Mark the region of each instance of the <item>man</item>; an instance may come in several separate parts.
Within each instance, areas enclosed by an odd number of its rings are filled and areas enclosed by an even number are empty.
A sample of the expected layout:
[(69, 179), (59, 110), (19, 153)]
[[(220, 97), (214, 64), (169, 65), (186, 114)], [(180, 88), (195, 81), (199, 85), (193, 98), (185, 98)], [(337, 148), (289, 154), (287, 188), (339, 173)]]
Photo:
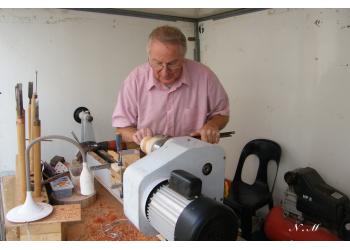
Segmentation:
[(125, 80), (118, 95), (117, 103), (112, 116), (112, 124), (122, 136), (123, 141), (129, 142), (134, 141), (138, 145), (145, 136), (163, 135), (174, 136), (200, 136), (201, 140), (213, 143), (219, 143), (219, 131), (229, 122), (229, 101), (226, 93), (215, 74), (207, 67), (197, 62), (185, 58), (187, 46), (185, 36), (179, 29), (169, 26), (160, 26), (150, 33), (147, 49), (148, 55), (148, 62), (134, 69)]

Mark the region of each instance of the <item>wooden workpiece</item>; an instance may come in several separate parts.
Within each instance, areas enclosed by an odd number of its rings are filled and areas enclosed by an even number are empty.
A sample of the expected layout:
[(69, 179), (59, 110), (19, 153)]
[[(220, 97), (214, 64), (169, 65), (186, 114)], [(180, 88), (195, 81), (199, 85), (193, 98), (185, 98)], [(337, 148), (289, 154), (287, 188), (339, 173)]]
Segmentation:
[[(130, 165), (136, 161), (140, 159), (140, 154), (138, 153), (136, 154), (129, 154), (123, 155), (123, 163), (125, 166), (129, 166)], [(110, 150), (108, 150), (108, 152), (115, 160), (119, 160), (118, 159), (119, 156), (117, 152)]]

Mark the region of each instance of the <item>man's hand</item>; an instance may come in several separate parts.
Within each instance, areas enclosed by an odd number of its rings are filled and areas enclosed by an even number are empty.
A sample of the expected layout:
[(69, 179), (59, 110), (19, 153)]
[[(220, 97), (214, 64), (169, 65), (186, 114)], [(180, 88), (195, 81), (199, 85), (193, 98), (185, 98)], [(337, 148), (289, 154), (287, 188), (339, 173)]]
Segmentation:
[(214, 144), (218, 143), (220, 139), (220, 135), (219, 131), (225, 127), (229, 120), (229, 116), (217, 115), (215, 115), (200, 129), (190, 134), (192, 136), (200, 136), (203, 141)]
[(142, 139), (146, 136), (153, 136), (153, 133), (151, 129), (149, 128), (143, 128), (138, 130), (133, 134), (132, 138), (135, 143), (140, 144)]
[(200, 129), (190, 134), (192, 136), (200, 136), (202, 140), (212, 144), (216, 144), (218, 143), (220, 139), (220, 135), (218, 127), (207, 123)]

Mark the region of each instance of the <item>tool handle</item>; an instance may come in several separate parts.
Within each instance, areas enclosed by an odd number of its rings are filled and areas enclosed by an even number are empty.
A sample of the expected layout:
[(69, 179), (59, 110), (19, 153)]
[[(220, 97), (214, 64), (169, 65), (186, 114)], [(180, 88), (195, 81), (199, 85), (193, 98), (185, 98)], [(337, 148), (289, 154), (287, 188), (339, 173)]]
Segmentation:
[(97, 143), (97, 145), (98, 149), (107, 150), (105, 151), (110, 150), (116, 150), (116, 140), (111, 140), (113, 141), (105, 141)]
[[(40, 197), (41, 195), (41, 181), (42, 177), (41, 166), (41, 144), (42, 143), (38, 142), (33, 147), (31, 151), (33, 152), (33, 161), (34, 181), (34, 191), (33, 193), (34, 197)], [(40, 123), (36, 122), (34, 123), (37, 123), (33, 125), (32, 130), (33, 139), (35, 139), (41, 136), (41, 130)]]
[(107, 149), (110, 150), (116, 150), (116, 140), (112, 140), (114, 141), (109, 141), (105, 142), (107, 143)]
[[(109, 141), (105, 141), (97, 143), (98, 149), (107, 150), (105, 151), (109, 150), (112, 150), (117, 151), (116, 140), (113, 140)], [(123, 150), (128, 148), (126, 143), (124, 142), (122, 142), (121, 146), (122, 150)], [(136, 147), (132, 147), (130, 148), (134, 148)], [(130, 143), (129, 144), (130, 146)]]
[(116, 136), (116, 146), (117, 152), (120, 152), (122, 149), (122, 138), (121, 134), (117, 133)]
[[(220, 138), (231, 137), (232, 137), (233, 134), (235, 134), (235, 131), (230, 131), (228, 132), (221, 132), (220, 134)], [(197, 139), (201, 139), (201, 136), (199, 135), (195, 135), (197, 136), (192, 136), (192, 137)]]
[(224, 132), (220, 133), (220, 138), (228, 137), (232, 137), (233, 134), (235, 134), (235, 131), (227, 131), (229, 132)]
[(25, 155), (25, 113), (23, 113), (23, 115), (22, 119), (17, 119), (17, 134), (18, 156), (18, 160), (16, 166), (16, 192), (18, 196), (20, 203), (24, 203), (26, 196), (26, 176)]
[(106, 150), (106, 151), (110, 149), (109, 142), (110, 141), (105, 141), (97, 143), (97, 149), (99, 149)]

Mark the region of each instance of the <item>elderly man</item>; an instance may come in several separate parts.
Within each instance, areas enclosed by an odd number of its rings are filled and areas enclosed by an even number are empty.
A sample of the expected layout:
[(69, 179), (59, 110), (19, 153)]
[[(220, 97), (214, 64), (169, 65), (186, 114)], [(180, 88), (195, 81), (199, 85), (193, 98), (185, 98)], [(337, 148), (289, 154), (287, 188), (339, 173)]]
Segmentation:
[(201, 140), (213, 143), (219, 143), (219, 132), (227, 123), (229, 119), (229, 102), (227, 94), (214, 73), (207, 67), (197, 62), (185, 58), (187, 46), (185, 36), (179, 29), (169, 26), (160, 26), (150, 33), (147, 49), (148, 55), (148, 62), (134, 69), (125, 80), (118, 96), (117, 103), (112, 116), (112, 124), (121, 135), (124, 141), (129, 142), (133, 141), (139, 145), (144, 136), (162, 135), (175, 136), (200, 136)]

